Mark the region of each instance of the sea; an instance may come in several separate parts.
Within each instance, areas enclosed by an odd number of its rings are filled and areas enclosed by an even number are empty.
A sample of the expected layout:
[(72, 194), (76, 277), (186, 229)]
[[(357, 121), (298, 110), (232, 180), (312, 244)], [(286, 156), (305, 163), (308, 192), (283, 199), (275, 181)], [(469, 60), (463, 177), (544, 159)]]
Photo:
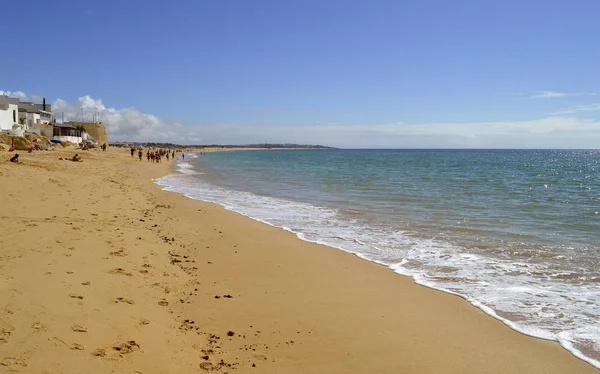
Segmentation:
[(556, 341), (576, 356), (600, 368), (600, 150), (374, 150), (306, 149), (302, 150), (251, 150), (185, 154), (185, 161), (178, 157), (174, 173), (155, 181), (167, 190), (181, 193), (190, 198), (216, 203), (251, 218), (295, 233), (300, 239), (336, 248), (388, 267), (392, 271), (413, 278), (416, 283), (460, 296), (493, 317), (524, 334)]

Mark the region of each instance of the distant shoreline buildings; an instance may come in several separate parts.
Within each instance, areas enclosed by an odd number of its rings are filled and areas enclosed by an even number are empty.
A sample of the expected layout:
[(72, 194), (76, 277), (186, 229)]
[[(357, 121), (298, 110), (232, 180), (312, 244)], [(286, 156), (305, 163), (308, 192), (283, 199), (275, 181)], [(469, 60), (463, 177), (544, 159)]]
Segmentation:
[[(77, 144), (89, 141), (107, 143), (106, 132), (105, 128), (101, 123), (79, 122), (75, 122), (57, 123), (53, 116), (52, 107), (50, 104), (46, 104), (46, 98), (44, 97), (41, 104), (30, 102), (22, 102), (19, 98), (15, 98), (4, 95), (0, 95), (0, 131), (15, 136), (23, 136), (24, 133), (33, 133), (44, 136), (50, 139), (61, 141), (67, 141)], [(89, 135), (94, 134), (95, 139)]]

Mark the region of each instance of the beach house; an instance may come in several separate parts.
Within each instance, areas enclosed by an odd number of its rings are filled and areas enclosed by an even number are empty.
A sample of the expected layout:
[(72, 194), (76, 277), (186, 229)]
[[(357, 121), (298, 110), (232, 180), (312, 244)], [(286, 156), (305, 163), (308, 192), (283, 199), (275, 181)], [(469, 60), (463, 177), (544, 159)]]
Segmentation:
[(42, 134), (50, 138), (62, 141), (63, 142), (68, 141), (77, 144), (81, 143), (83, 139), (81, 130), (67, 123), (53, 123), (51, 126), (51, 133), (49, 128), (42, 131)]
[(52, 108), (50, 104), (46, 104), (46, 100), (44, 97), (42, 104), (35, 104), (31, 102), (18, 102), (19, 118), (24, 130), (29, 130), (38, 128), (42, 128), (51, 123), (52, 119)]
[(35, 132), (39, 133), (45, 128), (52, 123), (52, 109), (51, 105), (47, 104), (45, 97), (40, 105), (30, 102), (22, 102), (17, 98), (10, 97), (6, 95), (0, 95), (0, 130), (14, 130)]
[(12, 98), (5, 95), (0, 95), (0, 131), (12, 130), (14, 126), (19, 124), (18, 119), (18, 110), (19, 98)]

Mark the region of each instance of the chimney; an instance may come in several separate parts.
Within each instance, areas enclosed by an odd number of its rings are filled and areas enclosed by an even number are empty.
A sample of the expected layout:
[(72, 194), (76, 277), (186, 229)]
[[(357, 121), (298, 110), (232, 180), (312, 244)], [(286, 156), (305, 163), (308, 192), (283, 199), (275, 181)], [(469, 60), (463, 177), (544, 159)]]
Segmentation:
[(46, 111), (46, 100), (44, 96), (43, 101), (43, 111)]

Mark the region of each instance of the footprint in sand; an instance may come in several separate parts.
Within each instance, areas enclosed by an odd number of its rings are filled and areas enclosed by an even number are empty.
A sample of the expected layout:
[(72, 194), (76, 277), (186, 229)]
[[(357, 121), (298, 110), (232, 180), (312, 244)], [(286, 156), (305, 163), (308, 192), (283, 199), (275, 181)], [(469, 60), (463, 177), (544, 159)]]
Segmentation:
[(99, 357), (105, 357), (106, 355), (106, 351), (103, 349), (97, 349), (90, 353), (94, 356)]
[(114, 350), (122, 354), (127, 354), (135, 351), (140, 349), (140, 346), (133, 340), (132, 340), (117, 345), (112, 347)]
[(47, 328), (43, 323), (39, 321), (36, 321), (32, 323), (31, 328), (37, 331), (46, 331), (47, 329)]
[(132, 273), (128, 272), (124, 269), (120, 268), (116, 268), (109, 271), (110, 274), (118, 274), (123, 275), (130, 276), (134, 275)]
[(119, 249), (121, 250), (109, 252), (109, 255), (122, 257), (127, 256), (127, 254), (123, 249)]
[(85, 281), (87, 282), (82, 282), (81, 285), (88, 286), (92, 285), (91, 284), (91, 282), (89, 281)]
[(84, 296), (75, 294), (69, 294), (70, 299), (71, 298), (78, 299), (84, 299)]
[(219, 367), (209, 362), (204, 362), (199, 364), (200, 369), (201, 369), (208, 372), (211, 371), (216, 371), (220, 369)]
[[(3, 357), (0, 361), (0, 366), (4, 366), (8, 367), (15, 366), (19, 366), (26, 367), (27, 363), (23, 360), (15, 357)], [(17, 371), (19, 370), (14, 370)]]
[(77, 332), (87, 332), (87, 328), (80, 325), (74, 324), (71, 327), (72, 331)]
[(9, 338), (10, 337), (12, 333), (12, 329), (11, 329), (4, 328), (0, 329), (0, 343), (7, 343)]
[(136, 303), (132, 300), (120, 297), (119, 297), (112, 301), (114, 303), (126, 303), (132, 305)]
[(208, 372), (213, 371), (219, 371), (224, 368), (234, 368), (235, 365), (238, 365), (236, 364), (231, 364), (224, 362), (221, 358), (221, 361), (216, 364), (213, 364), (209, 362), (204, 362), (200, 364), (199, 363), (200, 370), (201, 369)]

